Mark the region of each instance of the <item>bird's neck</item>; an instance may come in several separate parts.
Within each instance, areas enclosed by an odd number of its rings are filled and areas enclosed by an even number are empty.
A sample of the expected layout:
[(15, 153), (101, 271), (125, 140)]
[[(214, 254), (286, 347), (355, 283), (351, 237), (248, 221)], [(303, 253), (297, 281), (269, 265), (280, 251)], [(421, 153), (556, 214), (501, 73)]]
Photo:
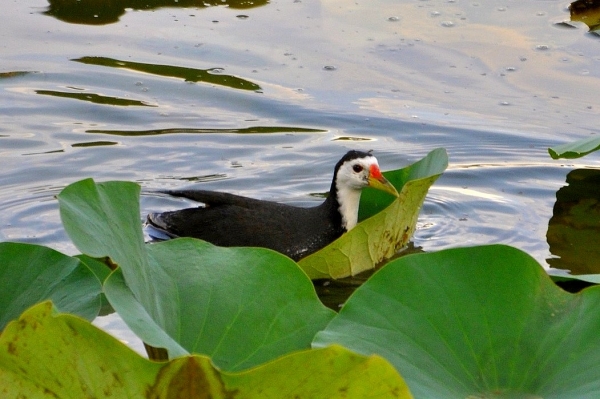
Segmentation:
[(359, 205), (361, 194), (361, 190), (358, 190), (346, 187), (336, 188), (336, 190), (330, 194), (335, 197), (337, 204), (337, 209), (341, 217), (342, 226), (346, 231), (350, 231), (357, 223)]

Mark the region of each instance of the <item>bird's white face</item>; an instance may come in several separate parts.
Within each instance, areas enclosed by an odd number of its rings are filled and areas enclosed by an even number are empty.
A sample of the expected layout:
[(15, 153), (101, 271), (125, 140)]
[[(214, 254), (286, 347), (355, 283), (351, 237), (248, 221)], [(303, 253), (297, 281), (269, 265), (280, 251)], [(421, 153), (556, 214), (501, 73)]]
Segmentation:
[(338, 203), (340, 204), (339, 211), (342, 217), (342, 225), (348, 231), (356, 225), (357, 221), (359, 203), (362, 189), (368, 186), (370, 186), (389, 193), (398, 197), (397, 191), (381, 173), (377, 160), (374, 156), (369, 155), (361, 158), (356, 158), (345, 161), (338, 169), (336, 180), (337, 196)]
[(369, 185), (369, 178), (372, 170), (379, 170), (377, 159), (373, 156), (368, 156), (366, 157), (353, 159), (345, 162), (340, 167), (337, 174), (337, 189), (343, 191), (350, 189), (351, 190), (360, 190)]
[(378, 171), (375, 173), (380, 173), (378, 164), (376, 158), (372, 156), (352, 159), (343, 163), (338, 170), (336, 179), (337, 195), (337, 200), (340, 205), (339, 210), (342, 216), (342, 226), (348, 231), (356, 225), (357, 221), (359, 203), (362, 189), (370, 184), (370, 176), (373, 171)]

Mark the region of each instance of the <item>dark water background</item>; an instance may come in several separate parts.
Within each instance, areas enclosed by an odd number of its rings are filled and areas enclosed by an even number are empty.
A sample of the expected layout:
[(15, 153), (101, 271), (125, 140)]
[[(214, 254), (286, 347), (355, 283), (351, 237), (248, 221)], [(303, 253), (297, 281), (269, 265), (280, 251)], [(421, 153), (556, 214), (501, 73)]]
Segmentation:
[[(357, 2), (293, 0), (264, 2), (130, 1), (10, 1), (0, 5), (0, 240), (44, 244), (69, 254), (77, 253), (61, 227), (55, 195), (67, 185), (82, 178), (137, 181), (145, 189), (187, 187), (224, 190), (254, 197), (303, 205), (319, 200), (310, 194), (327, 191), (334, 163), (349, 149), (374, 150), (383, 169), (396, 169), (419, 159), (436, 147), (447, 148), (451, 167), (432, 188), (421, 214), (413, 243), (427, 252), (462, 245), (506, 243), (527, 251), (545, 267), (573, 268), (565, 259), (578, 258), (576, 245), (554, 251), (546, 237), (558, 193), (572, 170), (598, 168), (598, 154), (568, 162), (550, 160), (546, 148), (598, 133), (600, 122), (600, 38), (581, 23), (570, 23), (567, 3), (559, 1), (370, 0)], [(182, 201), (145, 194), (142, 198), (142, 213), (182, 207)], [(118, 318), (100, 318), (96, 323), (130, 341)], [(582, 235), (597, 244), (598, 226), (591, 224)], [(597, 264), (595, 253), (585, 253), (588, 263)]]

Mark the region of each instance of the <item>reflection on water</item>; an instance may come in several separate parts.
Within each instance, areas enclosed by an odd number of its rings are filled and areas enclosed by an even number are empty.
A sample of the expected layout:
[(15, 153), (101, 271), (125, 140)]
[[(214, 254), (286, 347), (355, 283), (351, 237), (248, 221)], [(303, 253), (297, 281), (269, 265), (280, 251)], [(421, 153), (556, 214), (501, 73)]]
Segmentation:
[(585, 23), (589, 27), (590, 31), (594, 31), (600, 29), (600, 0), (579, 0), (570, 4), (569, 8), (570, 12), (570, 16), (572, 21), (577, 21)]
[(118, 145), (119, 143), (118, 142), (106, 141), (95, 141), (91, 142), (74, 143), (74, 144), (70, 145), (75, 148), (80, 147), (88, 147), (107, 146)]
[(176, 128), (145, 130), (112, 130), (92, 129), (86, 130), (86, 133), (97, 133), (124, 136), (150, 136), (174, 134), (211, 134), (218, 133), (249, 134), (284, 133), (322, 133), (326, 132), (325, 130), (306, 128), (279, 126), (253, 126), (244, 128), (212, 128)]
[(48, 0), (49, 6), (47, 10), (44, 14), (52, 16), (62, 21), (71, 23), (95, 25), (103, 25), (118, 22), (119, 18), (125, 13), (126, 9), (141, 10), (151, 10), (164, 7), (197, 8), (203, 8), (211, 6), (225, 6), (236, 9), (244, 9), (266, 5), (268, 0)]
[(26, 75), (30, 73), (32, 73), (28, 71), (12, 71), (8, 72), (0, 72), (0, 79), (3, 79), (17, 77)]
[(50, 90), (35, 90), (36, 94), (81, 100), (82, 101), (86, 101), (98, 104), (122, 106), (148, 106), (153, 107), (155, 106), (142, 101), (126, 99), (108, 96), (85, 92), (66, 92)]
[(546, 260), (554, 268), (570, 270), (574, 274), (595, 274), (600, 273), (600, 225), (600, 170), (594, 169), (576, 169), (569, 173), (566, 180), (567, 185), (559, 189), (556, 195), (557, 199), (553, 211), (553, 215), (548, 224), (547, 240), (552, 254), (558, 257)]
[(222, 74), (222, 68), (213, 68), (205, 70), (168, 65), (152, 64), (124, 61), (103, 57), (84, 57), (72, 60), (80, 63), (117, 68), (121, 68), (160, 76), (171, 77), (183, 79), (187, 82), (199, 82), (208, 83), (235, 89), (255, 91), (259, 91), (262, 88), (256, 84), (244, 79), (229, 75)]

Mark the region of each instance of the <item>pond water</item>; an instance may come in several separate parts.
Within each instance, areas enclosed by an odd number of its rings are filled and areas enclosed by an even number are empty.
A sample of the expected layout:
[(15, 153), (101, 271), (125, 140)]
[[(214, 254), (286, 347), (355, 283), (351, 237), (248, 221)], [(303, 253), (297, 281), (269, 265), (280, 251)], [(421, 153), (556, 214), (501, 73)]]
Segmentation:
[[(0, 54), (0, 240), (44, 244), (71, 255), (77, 252), (62, 229), (54, 196), (67, 185), (82, 178), (137, 181), (145, 189), (187, 187), (231, 191), (242, 195), (303, 205), (319, 201), (312, 194), (327, 191), (334, 163), (349, 149), (373, 150), (384, 170), (401, 168), (441, 146), (449, 151), (450, 167), (431, 189), (423, 208), (412, 244), (425, 251), (475, 244), (506, 243), (527, 251), (545, 267), (573, 268), (577, 255), (568, 244), (554, 250), (547, 241), (564, 243), (559, 233), (546, 238), (557, 196), (571, 170), (598, 168), (597, 155), (567, 162), (550, 160), (546, 148), (595, 134), (599, 131), (600, 38), (580, 22), (569, 22), (568, 3), (557, 1), (374, 0), (353, 2), (296, 0), (264, 1), (125, 0), (108, 2), (93, 0), (5, 1), (0, 9)], [(142, 214), (181, 207), (183, 202), (144, 193), (141, 200)], [(95, 322), (140, 349), (117, 318), (105, 317)], [(598, 224), (591, 223), (582, 235), (597, 244)], [(586, 188), (586, 195), (596, 201), (598, 190)]]

